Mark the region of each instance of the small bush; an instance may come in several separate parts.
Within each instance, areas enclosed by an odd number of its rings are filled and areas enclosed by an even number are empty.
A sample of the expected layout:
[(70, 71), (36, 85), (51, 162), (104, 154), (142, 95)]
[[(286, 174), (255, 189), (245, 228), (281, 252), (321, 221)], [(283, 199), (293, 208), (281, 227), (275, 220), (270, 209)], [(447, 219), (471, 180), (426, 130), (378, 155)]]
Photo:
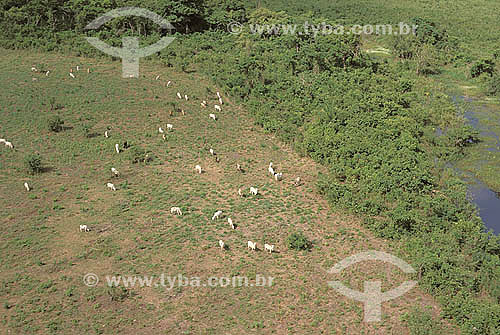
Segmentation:
[(43, 170), (42, 164), (42, 160), (40, 155), (36, 153), (35, 153), (28, 155), (25, 159), (25, 163), (27, 170), (29, 174), (34, 174), (41, 173)]
[(83, 124), (82, 127), (82, 132), (84, 137), (89, 138), (90, 138), (92, 134), (91, 133), (91, 127), (87, 124)]
[(499, 73), (495, 73), (492, 77), (487, 79), (486, 84), (487, 94), (493, 96), (499, 96), (500, 98), (500, 75)]
[(48, 126), (49, 130), (55, 132), (59, 132), (63, 130), (64, 121), (63, 121), (59, 115), (51, 117), (48, 121)]
[(287, 244), (290, 249), (301, 250), (310, 250), (312, 247), (312, 242), (307, 239), (303, 234), (302, 232), (295, 232), (288, 236), (287, 240)]
[(133, 147), (129, 154), (130, 159), (133, 164), (140, 163), (148, 163), (152, 161), (153, 161), (154, 157), (151, 153), (139, 147)]
[(495, 70), (495, 63), (493, 59), (483, 59), (473, 64), (475, 65), (471, 67), (470, 73), (472, 78), (478, 77), (479, 76), (484, 73), (488, 73), (492, 77)]
[(443, 334), (443, 329), (440, 323), (432, 318), (432, 314), (428, 311), (417, 307), (413, 309), (410, 313), (406, 313), (402, 316), (402, 320), (406, 323), (412, 335), (436, 335)]

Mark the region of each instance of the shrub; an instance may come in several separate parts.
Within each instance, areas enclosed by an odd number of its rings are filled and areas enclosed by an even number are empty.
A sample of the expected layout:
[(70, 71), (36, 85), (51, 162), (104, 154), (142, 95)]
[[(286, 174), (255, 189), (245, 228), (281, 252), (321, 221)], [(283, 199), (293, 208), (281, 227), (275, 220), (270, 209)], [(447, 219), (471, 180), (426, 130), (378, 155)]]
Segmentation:
[(403, 314), (401, 318), (407, 325), (412, 335), (438, 335), (443, 334), (443, 329), (440, 323), (433, 319), (432, 315), (429, 311), (416, 307), (411, 312)]
[(290, 249), (301, 250), (310, 250), (312, 247), (312, 242), (307, 239), (303, 234), (302, 232), (295, 232), (288, 236), (287, 240), (287, 244)]
[(492, 77), (487, 79), (486, 84), (487, 94), (489, 95), (496, 96), (500, 96), (500, 75), (499, 73), (495, 73)]
[(31, 174), (35, 174), (40, 173), (43, 171), (42, 162), (41, 156), (37, 153), (33, 153), (26, 156), (25, 161), (26, 168), (28, 173)]
[(82, 126), (82, 132), (84, 136), (85, 137), (89, 138), (90, 136), (90, 126), (86, 124), (85, 124), (83, 125)]
[(63, 130), (64, 121), (63, 121), (59, 115), (58, 115), (51, 117), (48, 121), (48, 126), (49, 130), (55, 132), (59, 132)]
[(131, 151), (130, 152), (130, 160), (133, 164), (140, 163), (148, 163), (154, 160), (154, 155), (153, 155), (142, 148), (138, 147), (133, 147)]
[(477, 77), (484, 73), (488, 73), (492, 77), (495, 70), (495, 63), (493, 59), (483, 59), (473, 64), (471, 68), (470, 73), (472, 77), (473, 78)]

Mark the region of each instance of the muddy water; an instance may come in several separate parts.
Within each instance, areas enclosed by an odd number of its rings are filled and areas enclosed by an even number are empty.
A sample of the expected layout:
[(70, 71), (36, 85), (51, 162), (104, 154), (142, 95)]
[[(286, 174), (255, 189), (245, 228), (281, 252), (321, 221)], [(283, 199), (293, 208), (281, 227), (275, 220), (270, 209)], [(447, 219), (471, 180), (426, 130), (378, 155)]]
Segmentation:
[[(496, 235), (500, 234), (500, 195), (489, 188), (472, 174), (460, 170), (455, 167), (457, 171), (468, 183), (468, 198), (478, 207), (479, 215), (485, 224), (487, 230), (492, 230)], [(500, 152), (500, 140), (499, 135), (493, 127), (490, 127), (481, 122), (479, 115), (482, 111), (473, 104), (471, 99), (463, 96), (450, 96), (455, 103), (465, 109), (464, 116), (468, 123), (480, 132), (481, 137), (488, 145), (479, 150), (484, 150), (485, 157), (490, 152)], [(500, 124), (500, 115), (495, 115), (491, 121), (496, 124)], [(488, 164), (489, 162), (485, 160), (478, 163), (480, 164)]]

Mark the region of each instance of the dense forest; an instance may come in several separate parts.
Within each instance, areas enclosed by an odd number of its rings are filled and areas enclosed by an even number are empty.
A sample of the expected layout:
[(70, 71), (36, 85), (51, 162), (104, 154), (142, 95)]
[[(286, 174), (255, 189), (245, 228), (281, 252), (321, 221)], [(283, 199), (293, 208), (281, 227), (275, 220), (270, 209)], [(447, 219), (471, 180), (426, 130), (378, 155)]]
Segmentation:
[[(452, 320), (466, 334), (500, 334), (500, 239), (486, 232), (474, 206), (466, 199), (465, 184), (447, 168), (445, 162), (459, 158), (466, 148), (479, 141), (479, 132), (464, 124), (446, 95), (427, 91), (420, 78), (436, 73), (443, 64), (469, 64), (472, 76), (483, 78), (485, 90), (494, 95), (500, 94), (500, 75), (496, 67), (499, 54), (494, 52), (487, 58), (469, 59), (452, 33), (428, 18), (414, 17), (411, 22), (419, 25), (415, 36), (385, 37), (395, 53), (396, 61), (381, 60), (362, 51), (362, 38), (355, 35), (291, 35), (276, 33), (252, 34), (248, 24), (320, 23), (328, 19), (304, 10), (276, 11), (242, 1), (224, 0), (105, 1), (82, 0), (56, 1), (49, 0), (23, 1), (0, 0), (0, 46), (11, 49), (29, 48), (97, 57), (105, 57), (86, 42), (83, 36), (97, 36), (111, 44), (120, 45), (123, 34), (141, 35), (141, 44), (147, 45), (170, 33), (141, 18), (125, 17), (110, 21), (98, 31), (85, 31), (85, 26), (96, 17), (114, 8), (132, 6), (146, 8), (166, 18), (176, 29), (174, 43), (154, 56), (166, 65), (185, 72), (196, 71), (204, 74), (247, 108), (254, 116), (256, 124), (293, 146), (300, 154), (309, 156), (326, 167), (329, 172), (318, 176), (317, 187), (334, 209), (353, 213), (363, 218), (365, 224), (379, 236), (402, 243), (402, 252), (418, 272), (419, 284), (438, 299), (443, 307), (443, 318)], [(232, 22), (244, 24), (241, 34), (229, 34), (226, 26)], [(437, 127), (448, 130), (441, 136), (436, 135)]]

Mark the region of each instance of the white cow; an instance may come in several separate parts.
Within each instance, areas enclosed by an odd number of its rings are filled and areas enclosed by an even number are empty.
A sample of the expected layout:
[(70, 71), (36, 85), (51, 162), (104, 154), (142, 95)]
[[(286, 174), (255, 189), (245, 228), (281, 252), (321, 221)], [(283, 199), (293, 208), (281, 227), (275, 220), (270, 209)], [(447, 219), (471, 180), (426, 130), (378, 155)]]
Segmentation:
[(223, 250), (225, 249), (225, 245), (223, 241), (221, 240), (219, 240), (219, 245), (222, 251)]
[(171, 124), (167, 124), (167, 129), (168, 131), (172, 131), (173, 129), (173, 125)]
[(239, 188), (238, 190), (238, 194), (241, 198), (242, 197), (244, 196), (241, 188)]
[(6, 142), (4, 143), (6, 147), (11, 148), (9, 149), (14, 149), (14, 147), (12, 143), (8, 141), (4, 141)]
[(167, 86), (168, 88), (171, 83), (171, 81), (169, 81), (167, 82)]
[(218, 90), (216, 93), (219, 99), (220, 98), (221, 98), (220, 92)]
[(28, 183), (26, 181), (24, 184), (25, 189), (29, 192), (31, 189)]
[(272, 253), (274, 250), (274, 245), (265, 244), (264, 246), (265, 250), (265, 251), (269, 251), (269, 253)]
[(207, 107), (207, 103), (204, 99), (201, 103), (201, 105), (204, 109), (205, 108)]
[(281, 173), (276, 173), (274, 176), (274, 177), (276, 181), (281, 181), (282, 179), (282, 173), (280, 172)]
[(116, 191), (116, 189), (113, 183), (107, 183), (107, 187), (113, 191)]
[(221, 106), (223, 103), (223, 102), (222, 98), (219, 98), (219, 102)]
[(165, 131), (161, 128), (163, 127), (159, 127), (158, 129), (159, 133), (163, 134), (164, 132)]
[(253, 187), (250, 187), (250, 193), (255, 196), (258, 194), (258, 189)]
[(112, 167), (111, 170), (115, 177), (118, 177), (119, 176), (119, 172), (116, 168)]
[(232, 226), (233, 224), (233, 222), (231, 218), (228, 218), (227, 220), (230, 225)]
[(214, 105), (215, 110), (221, 112), (221, 108), (220, 105)]
[(294, 184), (295, 186), (299, 186), (301, 183), (301, 178), (299, 177), (298, 176), (295, 180)]
[(182, 99), (182, 97), (180, 93), (181, 92), (177, 92), (177, 97), (180, 99)]
[(172, 207), (171, 209), (171, 213), (174, 214), (182, 216), (182, 212), (180, 208), (178, 207)]
[(216, 115), (212, 113), (208, 115), (210, 116), (209, 117), (213, 119), (215, 122), (216, 120)]
[(184, 95), (185, 100), (188, 101), (188, 96), (186, 95)]
[(257, 247), (257, 246), (256, 242), (248, 241), (247, 245), (247, 249), (250, 249), (255, 251)]
[(269, 173), (272, 175), (276, 174), (275, 173), (275, 172), (272, 166), (270, 165), (268, 168)]
[(71, 72), (69, 74), (71, 78), (75, 78), (74, 74)]
[(7, 141), (4, 139), (0, 138), (0, 143), (4, 143)]
[(80, 232), (88, 232), (90, 231), (87, 225), (82, 225), (78, 226), (80, 227)]
[(196, 165), (195, 168), (195, 169), (200, 175), (202, 173), (202, 169), (200, 165)]
[(45, 74), (47, 77), (49, 75), (50, 71), (48, 70)]
[(160, 75), (157, 75), (155, 79), (156, 80), (158, 80), (160, 77)]
[(215, 155), (215, 151), (211, 148), (210, 147), (209, 151), (211, 155)]
[(107, 130), (106, 130), (104, 134), (105, 138), (109, 138), (109, 134)]
[(212, 217), (212, 221), (213, 220), (219, 219), (222, 214), (222, 212), (223, 211), (219, 210), (217, 211), (216, 211)]
[(119, 144), (115, 144), (115, 151), (118, 153), (120, 153)]

